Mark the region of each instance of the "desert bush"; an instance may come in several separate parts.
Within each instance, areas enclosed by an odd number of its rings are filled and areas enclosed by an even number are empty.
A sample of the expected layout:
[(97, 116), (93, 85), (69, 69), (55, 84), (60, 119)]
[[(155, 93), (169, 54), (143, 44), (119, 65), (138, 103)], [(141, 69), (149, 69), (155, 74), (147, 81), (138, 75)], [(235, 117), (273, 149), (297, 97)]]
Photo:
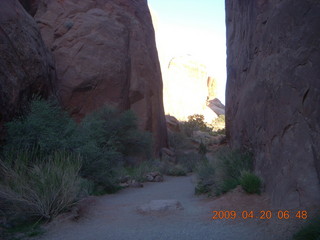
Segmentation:
[[(98, 186), (103, 186), (105, 191), (115, 192), (118, 176), (117, 172), (122, 166), (124, 156), (139, 154), (148, 157), (152, 151), (152, 139), (150, 133), (137, 130), (137, 120), (134, 114), (130, 111), (120, 112), (113, 108), (107, 106), (87, 116), (79, 125), (65, 112), (53, 102), (38, 99), (34, 99), (30, 105), (30, 111), (26, 115), (7, 124), (8, 134), (7, 143), (4, 148), (4, 155), (8, 155), (14, 148), (25, 149), (33, 149), (33, 158), (47, 159), (43, 156), (49, 155), (56, 151), (66, 151), (73, 153), (80, 154), (83, 159), (82, 167), (80, 172), (82, 176), (92, 181)], [(29, 157), (32, 153), (28, 152)]]
[(152, 149), (152, 139), (150, 133), (141, 131), (137, 129), (136, 116), (130, 111), (124, 112), (122, 113), (111, 107), (107, 107), (107, 106), (89, 115), (82, 121), (79, 135), (80, 135), (79, 139), (83, 139), (85, 140), (78, 150), (84, 157), (83, 167), (81, 173), (83, 176), (94, 181), (97, 185), (102, 186), (106, 192), (114, 192), (119, 189), (117, 185), (120, 177), (124, 162), (123, 160), (125, 156), (140, 154), (147, 159), (151, 155)]
[(187, 171), (186, 170), (182, 165), (178, 164), (177, 165), (173, 165), (170, 167), (168, 169), (166, 173), (167, 175), (172, 176), (185, 176), (187, 175)]
[(196, 170), (198, 181), (195, 190), (195, 194), (197, 194), (210, 193), (213, 189), (213, 187), (215, 183), (215, 168), (213, 164), (209, 161), (205, 159), (206, 160), (202, 160), (198, 165)]
[(320, 221), (319, 217), (318, 217), (311, 220), (304, 226), (293, 236), (293, 240), (319, 240), (320, 238)]
[(62, 149), (71, 150), (74, 148), (77, 139), (75, 135), (77, 127), (76, 123), (69, 117), (67, 113), (62, 110), (55, 102), (51, 102), (39, 99), (35, 99), (30, 104), (30, 112), (25, 115), (6, 124), (8, 135), (4, 149), (16, 148), (21, 149), (28, 149), (36, 147), (40, 152), (49, 153)]
[(101, 152), (98, 152), (93, 158), (92, 155), (89, 158), (88, 155), (83, 155), (86, 156), (83, 161), (83, 166), (81, 169), (81, 176), (94, 182), (94, 189), (100, 188), (105, 193), (113, 193), (119, 190), (118, 186), (118, 181), (120, 172), (123, 167), (122, 160), (123, 159), (121, 154), (117, 152), (109, 150), (110, 151), (103, 151), (100, 149), (97, 150)]
[(133, 179), (139, 182), (145, 182), (146, 180), (146, 174), (157, 171), (161, 172), (161, 162), (158, 160), (147, 160), (149, 161), (144, 161), (138, 165), (134, 167), (126, 168), (126, 172), (122, 175), (128, 175)]
[(72, 205), (86, 189), (83, 189), (83, 180), (78, 176), (81, 166), (81, 156), (61, 151), (56, 151), (51, 155), (44, 158), (35, 158), (32, 152), (28, 158), (28, 150), (23, 150), (11, 155), (16, 157), (9, 159), (4, 159), (0, 161), (0, 166), (2, 177), (0, 188), (0, 198), (12, 204), (10, 205), (16, 212), (24, 214), (28, 216), (34, 216), (47, 219), (51, 219)]
[(247, 193), (251, 194), (256, 193), (260, 194), (261, 182), (260, 178), (254, 174), (250, 172), (244, 171), (241, 176), (240, 183), (242, 187)]
[(253, 168), (253, 162), (251, 153), (236, 150), (225, 149), (218, 153), (216, 165), (217, 171), (216, 177), (216, 181), (215, 194), (218, 195), (225, 193), (239, 185), (242, 172), (247, 171), (252, 172)]
[(216, 129), (220, 129), (221, 127), (224, 128), (225, 126), (225, 115), (220, 115), (212, 121), (211, 125)]
[[(245, 172), (251, 173), (253, 169), (253, 162), (251, 154), (246, 152), (242, 152), (237, 150), (233, 151), (227, 148), (220, 151), (217, 155), (213, 163), (206, 160), (201, 162), (197, 170), (198, 180), (198, 184), (197, 188), (199, 193), (200, 189), (203, 192), (209, 191), (213, 191), (215, 195), (219, 195), (227, 192), (239, 185), (241, 182), (242, 173)], [(255, 178), (254, 180), (250, 179), (248, 182), (248, 177), (244, 175), (245, 180), (243, 183), (246, 188), (247, 186), (250, 192), (254, 184), (257, 184)], [(251, 174), (249, 178), (252, 178)]]
[(96, 142), (99, 148), (111, 150), (121, 153), (127, 156), (130, 155), (142, 153), (147, 157), (149, 157), (152, 151), (152, 138), (150, 133), (148, 132), (141, 131), (137, 129), (137, 120), (134, 114), (131, 110), (123, 112), (121, 112), (111, 107), (106, 106), (101, 109), (88, 116), (83, 120), (82, 124), (85, 134), (89, 132), (88, 136)]
[(179, 149), (188, 148), (190, 144), (190, 140), (188, 138), (184, 133), (180, 132), (170, 132), (169, 130), (168, 134), (168, 138), (169, 146), (175, 149)]
[(253, 161), (252, 156), (253, 155), (248, 152), (243, 152), (239, 150), (236, 150), (224, 149), (218, 153), (217, 160), (217, 164), (219, 168), (224, 175), (230, 178), (237, 179), (241, 178), (240, 177), (242, 172), (246, 170), (248, 171), (252, 171), (253, 169)]
[(188, 121), (182, 123), (181, 126), (182, 131), (186, 136), (191, 137), (193, 133), (193, 131), (197, 131), (199, 130), (207, 132), (211, 132), (211, 128), (207, 126), (205, 122), (204, 121), (204, 116), (199, 114), (193, 114), (195, 115), (191, 115), (188, 117)]
[(200, 154), (201, 158), (205, 158), (205, 156), (208, 151), (207, 147), (206, 146), (202, 141), (202, 139), (199, 145), (198, 152)]
[(182, 165), (186, 172), (193, 172), (196, 170), (197, 166), (201, 159), (201, 157), (198, 153), (194, 152), (182, 153), (178, 152), (176, 153), (177, 159), (178, 164)]

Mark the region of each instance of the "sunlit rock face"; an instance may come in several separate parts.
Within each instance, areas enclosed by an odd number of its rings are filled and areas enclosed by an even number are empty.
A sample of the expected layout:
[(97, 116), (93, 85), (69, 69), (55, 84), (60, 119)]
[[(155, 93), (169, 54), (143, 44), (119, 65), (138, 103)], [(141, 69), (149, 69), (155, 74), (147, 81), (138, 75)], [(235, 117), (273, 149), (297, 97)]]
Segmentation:
[(213, 99), (217, 98), (217, 80), (214, 78), (210, 76), (207, 79), (207, 86), (208, 92), (208, 96), (207, 100), (209, 101)]
[(201, 114), (205, 116), (205, 121), (210, 123), (217, 115), (210, 109), (206, 105), (206, 101), (208, 94), (207, 81), (208, 75), (206, 66), (189, 55), (172, 58), (168, 65), (168, 69), (163, 70), (164, 94), (164, 105), (166, 114), (174, 116), (179, 120), (187, 120), (189, 115), (197, 114)]
[(221, 115), (225, 115), (225, 107), (218, 98), (213, 98), (215, 99), (207, 100), (207, 106), (214, 112), (219, 116)]
[(263, 178), (267, 193), (271, 194), (273, 205), (285, 208), (320, 204), (320, 80), (320, 5), (319, 1), (266, 0), (252, 1), (242, 1), (226, 0), (227, 52), (227, 74), (226, 115), (227, 133), (231, 144), (235, 147), (247, 147), (253, 151), (255, 158), (255, 172)]

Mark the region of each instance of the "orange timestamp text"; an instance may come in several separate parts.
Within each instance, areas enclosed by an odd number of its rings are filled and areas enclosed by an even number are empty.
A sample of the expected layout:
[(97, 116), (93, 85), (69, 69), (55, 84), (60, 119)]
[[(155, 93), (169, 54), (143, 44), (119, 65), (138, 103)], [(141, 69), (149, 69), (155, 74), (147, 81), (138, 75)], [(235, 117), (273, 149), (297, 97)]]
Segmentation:
[(230, 211), (226, 210), (224, 211), (212, 211), (213, 215), (212, 218), (213, 220), (226, 219), (256, 219), (267, 220), (272, 218), (285, 219), (294, 219), (292, 218), (300, 219), (304, 219), (304, 220), (308, 218), (308, 214), (307, 211), (303, 210), (295, 211), (284, 210), (272, 211), (268, 210), (256, 211)]

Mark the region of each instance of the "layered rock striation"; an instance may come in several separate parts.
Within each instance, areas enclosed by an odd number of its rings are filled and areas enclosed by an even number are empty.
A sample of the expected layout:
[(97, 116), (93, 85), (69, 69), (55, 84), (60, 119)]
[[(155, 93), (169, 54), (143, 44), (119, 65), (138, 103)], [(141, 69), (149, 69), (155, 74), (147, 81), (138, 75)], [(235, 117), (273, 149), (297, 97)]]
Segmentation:
[(303, 1), (277, 0), (241, 1), (226, 0), (227, 50), (227, 66), (226, 121), (228, 138), (234, 147), (245, 147), (250, 149), (254, 152), (256, 173), (262, 177), (267, 191), (272, 197), (273, 205), (281, 207), (296, 207), (307, 206), (320, 203), (320, 112), (320, 100), (320, 2), (311, 0)]

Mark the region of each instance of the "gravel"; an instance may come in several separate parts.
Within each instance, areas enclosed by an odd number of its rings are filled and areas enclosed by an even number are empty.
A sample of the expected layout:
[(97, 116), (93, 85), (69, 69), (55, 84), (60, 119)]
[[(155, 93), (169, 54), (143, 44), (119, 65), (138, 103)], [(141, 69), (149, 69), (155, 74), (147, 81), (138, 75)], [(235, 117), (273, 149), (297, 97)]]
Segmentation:
[[(38, 240), (141, 240), (206, 240), (227, 240), (231, 239), (240, 240), (271, 240), (284, 239), (286, 238), (276, 236), (276, 233), (271, 231), (262, 224), (256, 221), (236, 222), (229, 220), (212, 220), (212, 210), (209, 206), (208, 201), (204, 196), (199, 197), (194, 195), (194, 191), (195, 181), (193, 176), (187, 176), (185, 177), (165, 177), (165, 181), (160, 183), (146, 183), (143, 188), (129, 188), (115, 194), (99, 197), (95, 205), (90, 207), (86, 214), (77, 221), (62, 221), (53, 223), (47, 226), (47, 232)], [(138, 212), (137, 207), (141, 205), (146, 204), (153, 200), (164, 200), (166, 199), (175, 199), (181, 202), (184, 209), (180, 211), (175, 211), (163, 214), (145, 215)]]

